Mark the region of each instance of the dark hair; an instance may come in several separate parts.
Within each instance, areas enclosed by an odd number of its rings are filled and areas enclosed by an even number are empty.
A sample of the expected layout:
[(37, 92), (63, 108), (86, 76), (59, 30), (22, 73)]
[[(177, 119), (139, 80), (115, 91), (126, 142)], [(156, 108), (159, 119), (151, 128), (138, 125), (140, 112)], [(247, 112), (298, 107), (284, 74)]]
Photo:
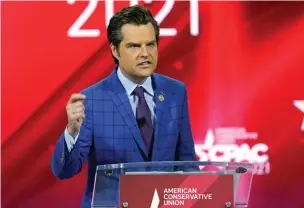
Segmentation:
[[(143, 25), (150, 23), (153, 25), (155, 33), (157, 44), (159, 40), (159, 27), (156, 21), (153, 17), (150, 11), (146, 8), (140, 5), (137, 5), (133, 6), (124, 8), (115, 14), (110, 20), (109, 24), (107, 28), (107, 34), (109, 43), (114, 45), (117, 49), (118, 50), (121, 42), (123, 38), (121, 31), (122, 26), (126, 24)], [(117, 59), (112, 55), (115, 63), (117, 64), (119, 63)]]

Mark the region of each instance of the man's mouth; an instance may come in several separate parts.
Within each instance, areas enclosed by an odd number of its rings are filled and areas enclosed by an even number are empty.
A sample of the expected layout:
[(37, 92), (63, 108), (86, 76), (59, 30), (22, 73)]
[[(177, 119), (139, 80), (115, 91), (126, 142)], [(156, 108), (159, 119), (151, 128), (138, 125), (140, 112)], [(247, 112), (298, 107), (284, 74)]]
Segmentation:
[(145, 62), (141, 62), (141, 63), (137, 65), (140, 66), (147, 66), (152, 63), (149, 61), (143, 61)]

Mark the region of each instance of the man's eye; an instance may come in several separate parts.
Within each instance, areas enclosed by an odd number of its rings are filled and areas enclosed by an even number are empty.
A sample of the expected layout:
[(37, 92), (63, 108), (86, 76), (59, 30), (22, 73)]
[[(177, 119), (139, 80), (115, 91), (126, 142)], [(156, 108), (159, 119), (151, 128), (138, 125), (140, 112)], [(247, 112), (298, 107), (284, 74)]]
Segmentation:
[(135, 45), (132, 45), (128, 46), (128, 48), (137, 48), (139, 46)]

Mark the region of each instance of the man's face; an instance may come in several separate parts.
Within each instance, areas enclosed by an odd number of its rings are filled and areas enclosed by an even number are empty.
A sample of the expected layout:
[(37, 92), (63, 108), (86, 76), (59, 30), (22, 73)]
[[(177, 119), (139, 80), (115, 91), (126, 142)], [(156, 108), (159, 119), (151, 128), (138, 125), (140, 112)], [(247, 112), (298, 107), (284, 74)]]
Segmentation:
[(158, 56), (157, 42), (156, 42), (154, 29), (151, 23), (147, 23), (149, 24), (139, 26), (130, 24), (126, 24), (122, 27), (121, 31), (123, 36), (123, 40), (122, 40), (118, 49), (111, 45), (112, 52), (115, 57), (119, 60), (119, 66), (121, 69), (123, 74), (130, 79), (135, 82), (140, 82), (152, 74), (157, 66)]

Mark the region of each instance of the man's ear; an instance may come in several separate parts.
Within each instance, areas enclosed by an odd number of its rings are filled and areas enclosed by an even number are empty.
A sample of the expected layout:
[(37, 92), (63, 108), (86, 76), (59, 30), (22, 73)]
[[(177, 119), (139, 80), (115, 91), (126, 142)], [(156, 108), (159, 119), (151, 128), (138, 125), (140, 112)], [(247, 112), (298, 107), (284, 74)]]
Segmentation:
[(115, 46), (111, 43), (110, 48), (111, 46), (112, 55), (117, 59), (119, 59), (119, 53), (117, 47)]

